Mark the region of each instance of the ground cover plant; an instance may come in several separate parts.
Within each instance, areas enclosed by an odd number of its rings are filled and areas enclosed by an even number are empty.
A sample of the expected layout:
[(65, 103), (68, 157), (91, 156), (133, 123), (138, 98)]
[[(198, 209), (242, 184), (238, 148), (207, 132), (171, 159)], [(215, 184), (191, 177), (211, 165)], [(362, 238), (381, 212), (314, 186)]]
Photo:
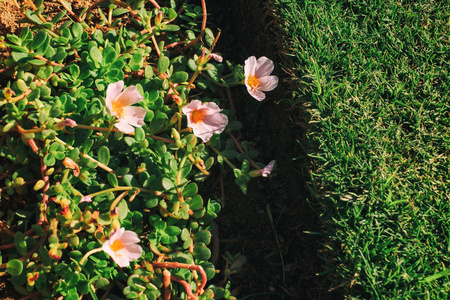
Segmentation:
[[(76, 299), (87, 298), (169, 299), (173, 296), (183, 299), (233, 299), (227, 286), (206, 285), (215, 275), (210, 246), (214, 237), (214, 219), (220, 211), (220, 204), (215, 200), (201, 198), (198, 186), (210, 173), (215, 165), (227, 165), (233, 169), (236, 183), (245, 194), (249, 178), (270, 175), (275, 163), (262, 164), (254, 162), (259, 153), (233, 135), (242, 126), (235, 116), (231, 98), (225, 108), (215, 96), (217, 89), (241, 84), (247, 86), (249, 101), (263, 100), (264, 93), (277, 87), (278, 78), (270, 74), (275, 66), (269, 58), (249, 56), (243, 67), (229, 62), (213, 51), (219, 37), (206, 27), (206, 5), (203, 0), (199, 6), (181, 1), (156, 2), (152, 1), (100, 1), (75, 13), (68, 2), (60, 1), (65, 10), (50, 16), (43, 14), (46, 1), (15, 3), (30, 25), (17, 34), (9, 34), (2, 39), (3, 56), (1, 73), (3, 82), (1, 155), (2, 159), (1, 217), (2, 223), (1, 268), (7, 270), (0, 275), (11, 275), (12, 284), (27, 297)], [(238, 261), (226, 271), (233, 272), (242, 261)]]
[(276, 0), (277, 13), (290, 41), (287, 47), (299, 87), (293, 105), (307, 104), (311, 115), (310, 143), (305, 148), (311, 160), (311, 193), (321, 208), (316, 210), (326, 224), (328, 238), (324, 245), (330, 250), (324, 259), (328, 266), (326, 271), (334, 281), (331, 289), (342, 288), (351, 299), (447, 299), (449, 287), (449, 222), (450, 218), (449, 195), (449, 99), (449, 21), (450, 7), (447, 1), (305, 1)]

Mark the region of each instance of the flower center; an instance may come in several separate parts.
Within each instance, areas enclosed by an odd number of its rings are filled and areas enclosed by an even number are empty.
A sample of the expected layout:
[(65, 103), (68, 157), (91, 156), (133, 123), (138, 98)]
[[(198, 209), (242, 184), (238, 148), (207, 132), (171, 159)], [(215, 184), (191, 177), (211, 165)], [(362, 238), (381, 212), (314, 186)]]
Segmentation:
[(196, 110), (192, 112), (192, 114), (191, 119), (192, 123), (197, 123), (201, 122), (205, 118), (205, 114), (206, 110), (202, 109), (204, 110)]
[(254, 76), (255, 75), (252, 75), (248, 76), (247, 82), (250, 87), (254, 89), (258, 87), (260, 83), (259, 79)]
[(119, 118), (122, 118), (124, 113), (123, 107), (119, 101), (114, 101), (111, 103), (113, 111), (116, 113)]
[(111, 251), (112, 249), (115, 253), (116, 252), (122, 249), (123, 248), (123, 244), (120, 240), (116, 240), (112, 243), (111, 247)]

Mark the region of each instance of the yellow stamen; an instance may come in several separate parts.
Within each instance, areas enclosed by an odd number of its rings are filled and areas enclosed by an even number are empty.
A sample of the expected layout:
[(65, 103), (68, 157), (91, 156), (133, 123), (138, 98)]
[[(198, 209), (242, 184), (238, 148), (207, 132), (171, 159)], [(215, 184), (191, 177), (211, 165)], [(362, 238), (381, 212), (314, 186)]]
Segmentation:
[(112, 249), (115, 253), (116, 252), (120, 250), (123, 249), (123, 244), (120, 240), (116, 240), (112, 243), (111, 247), (111, 251)]
[(254, 89), (258, 87), (260, 83), (259, 79), (254, 75), (250, 75), (249, 77), (248, 75), (247, 83), (250, 87)]
[(205, 114), (206, 110), (196, 110), (192, 112), (192, 116), (191, 119), (192, 123), (197, 123), (203, 121), (204, 117), (205, 119)]
[(121, 103), (118, 101), (114, 101), (110, 104), (112, 104), (112, 108), (115, 113), (116, 113), (119, 118), (122, 118), (124, 113), (123, 107)]

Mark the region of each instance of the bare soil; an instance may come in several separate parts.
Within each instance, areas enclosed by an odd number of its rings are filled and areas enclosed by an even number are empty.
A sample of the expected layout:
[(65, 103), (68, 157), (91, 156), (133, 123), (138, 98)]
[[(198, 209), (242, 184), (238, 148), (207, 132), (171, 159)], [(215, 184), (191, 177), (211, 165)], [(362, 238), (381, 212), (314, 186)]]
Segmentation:
[[(243, 86), (231, 90), (238, 117), (243, 124), (242, 139), (253, 141), (252, 147), (260, 151), (260, 161), (268, 162), (275, 159), (278, 167), (271, 178), (260, 178), (250, 181), (246, 197), (235, 184), (231, 173), (225, 174), (224, 207), (217, 220), (220, 240), (220, 256), (218, 260), (218, 268), (224, 267), (225, 261), (222, 256), (227, 250), (232, 254), (242, 253), (248, 260), (241, 271), (228, 277), (239, 299), (343, 299), (342, 295), (329, 291), (331, 283), (323, 276), (316, 275), (324, 270), (323, 263), (317, 254), (321, 249), (317, 236), (305, 233), (305, 231), (322, 231), (320, 222), (313, 213), (307, 202), (309, 196), (306, 186), (306, 178), (301, 174), (307, 174), (309, 170), (307, 156), (299, 145), (306, 142), (305, 135), (309, 118), (305, 110), (290, 105), (285, 99), (291, 99), (291, 93), (295, 88), (290, 79), (288, 71), (283, 70), (281, 66), (288, 69), (289, 63), (284, 56), (282, 35), (278, 26), (279, 22), (272, 16), (270, 1), (258, 0), (237, 0), (231, 1), (211, 0), (207, 2), (209, 27), (214, 31), (217, 26), (222, 32), (216, 48), (227, 59), (242, 64), (248, 56), (266, 56), (275, 61), (275, 73), (280, 79), (280, 86), (269, 94), (265, 101), (259, 102), (251, 97)], [(20, 25), (16, 22), (21, 16), (11, 1), (1, 1), (0, 6), (0, 36), (19, 30)], [(0, 277), (0, 299), (16, 299), (20, 298), (4, 277)], [(70, 1), (75, 9), (88, 6), (94, 1), (74, 0)], [(46, 2), (50, 2), (49, 9), (57, 10), (58, 4), (56, 0)], [(211, 196), (223, 196), (217, 187), (211, 192)], [(219, 273), (218, 280), (223, 277)], [(274, 220), (271, 226), (270, 218)]]

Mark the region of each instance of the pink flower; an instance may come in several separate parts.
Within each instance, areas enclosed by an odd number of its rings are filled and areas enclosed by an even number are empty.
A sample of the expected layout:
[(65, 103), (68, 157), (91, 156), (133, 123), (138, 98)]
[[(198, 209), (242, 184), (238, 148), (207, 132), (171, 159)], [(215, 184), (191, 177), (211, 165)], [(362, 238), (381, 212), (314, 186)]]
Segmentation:
[(116, 263), (120, 267), (128, 267), (131, 261), (138, 260), (141, 256), (143, 251), (141, 247), (137, 244), (141, 241), (134, 231), (127, 231), (122, 227), (116, 231), (111, 234), (109, 240), (104, 243), (102, 247), (103, 251), (107, 253)]
[(199, 100), (193, 100), (190, 104), (182, 108), (183, 113), (187, 116), (188, 126), (193, 129), (194, 135), (200, 138), (205, 142), (208, 142), (214, 133), (218, 134), (224, 131), (228, 123), (228, 117), (225, 115), (220, 113), (221, 109), (219, 108), (217, 104), (213, 102), (209, 102), (203, 103)]
[(118, 82), (109, 84), (107, 89), (105, 103), (112, 115), (118, 118), (119, 122), (115, 124), (116, 128), (125, 133), (133, 133), (135, 129), (131, 126), (142, 127), (146, 113), (146, 110), (142, 107), (135, 107), (130, 105), (140, 102), (144, 99), (139, 93), (136, 86), (130, 86), (122, 91), (124, 84), (123, 80)]
[(260, 173), (262, 177), (266, 177), (271, 174), (272, 171), (275, 163), (275, 160), (273, 160), (267, 164), (264, 168), (260, 170)]
[(260, 57), (257, 61), (255, 56), (250, 56), (245, 62), (244, 70), (245, 76), (245, 84), (250, 95), (259, 101), (265, 100), (265, 95), (263, 92), (271, 91), (277, 87), (278, 83), (278, 77), (271, 74), (274, 68), (273, 61), (265, 57)]
[(90, 195), (86, 195), (85, 197), (84, 195), (80, 201), (80, 203), (85, 202), (92, 202), (92, 197)]

